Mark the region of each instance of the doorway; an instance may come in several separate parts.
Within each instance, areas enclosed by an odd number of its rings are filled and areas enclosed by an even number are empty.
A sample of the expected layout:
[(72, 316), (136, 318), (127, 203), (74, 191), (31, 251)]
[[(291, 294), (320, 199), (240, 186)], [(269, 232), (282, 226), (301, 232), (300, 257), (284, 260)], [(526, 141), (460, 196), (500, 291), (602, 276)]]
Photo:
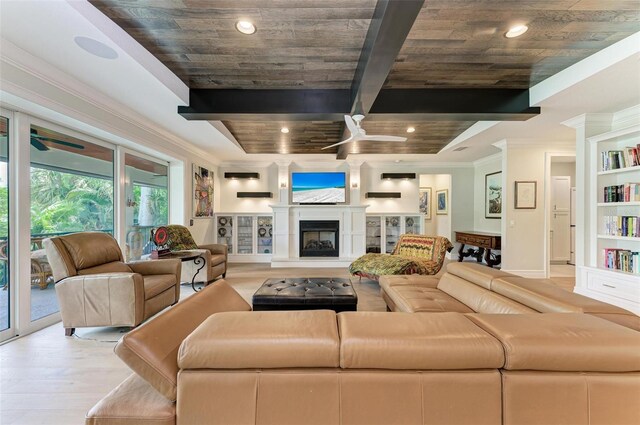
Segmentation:
[(570, 277), (575, 278), (575, 167), (575, 156), (552, 156), (549, 163), (548, 186), (549, 205), (548, 209), (548, 276), (553, 277)]

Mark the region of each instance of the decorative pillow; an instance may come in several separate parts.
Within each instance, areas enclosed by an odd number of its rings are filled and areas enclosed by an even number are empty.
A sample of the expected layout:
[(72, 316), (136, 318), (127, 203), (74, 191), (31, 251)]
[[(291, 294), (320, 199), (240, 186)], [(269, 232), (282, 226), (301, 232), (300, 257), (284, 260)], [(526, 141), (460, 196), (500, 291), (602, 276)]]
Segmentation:
[(176, 251), (197, 249), (198, 247), (189, 231), (186, 227), (179, 225), (168, 225), (167, 228), (169, 249), (172, 251)]

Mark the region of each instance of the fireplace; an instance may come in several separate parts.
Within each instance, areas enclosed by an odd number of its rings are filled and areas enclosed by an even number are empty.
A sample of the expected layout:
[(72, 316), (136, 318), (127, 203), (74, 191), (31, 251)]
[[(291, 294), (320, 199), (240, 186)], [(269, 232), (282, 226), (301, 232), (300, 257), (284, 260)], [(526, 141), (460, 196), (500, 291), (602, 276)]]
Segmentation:
[(299, 223), (299, 251), (300, 257), (339, 257), (339, 221), (301, 221)]

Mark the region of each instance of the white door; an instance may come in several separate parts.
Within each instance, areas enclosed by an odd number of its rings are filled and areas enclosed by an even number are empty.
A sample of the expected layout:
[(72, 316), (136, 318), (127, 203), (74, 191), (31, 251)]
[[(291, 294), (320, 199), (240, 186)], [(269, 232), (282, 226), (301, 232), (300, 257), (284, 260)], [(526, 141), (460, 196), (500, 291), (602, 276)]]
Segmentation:
[(571, 189), (569, 176), (552, 176), (551, 179), (551, 227), (551, 256), (550, 260), (553, 262), (568, 262), (570, 258), (571, 247), (570, 216)]
[(569, 264), (575, 265), (575, 241), (576, 219), (576, 188), (572, 186), (571, 191), (571, 199), (570, 222), (570, 257)]

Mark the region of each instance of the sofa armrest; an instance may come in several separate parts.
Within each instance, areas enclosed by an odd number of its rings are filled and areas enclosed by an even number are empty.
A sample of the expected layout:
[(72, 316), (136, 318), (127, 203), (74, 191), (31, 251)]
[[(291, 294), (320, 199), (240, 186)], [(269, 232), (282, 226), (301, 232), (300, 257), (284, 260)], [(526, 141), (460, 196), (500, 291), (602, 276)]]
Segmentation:
[(126, 264), (136, 273), (138, 273), (144, 276), (148, 275), (171, 274), (176, 275), (176, 278), (179, 282), (182, 263), (180, 259), (159, 259), (157, 260), (143, 260), (130, 262)]
[(221, 254), (225, 255), (225, 259), (227, 257), (228, 249), (227, 245), (223, 244), (205, 244), (197, 246), (200, 249), (204, 249), (208, 250), (213, 254)]
[(77, 276), (66, 278), (56, 284), (55, 288), (60, 308), (64, 328), (103, 326), (136, 326), (142, 322), (144, 313), (144, 287), (142, 274), (134, 273), (105, 273), (103, 274)]

